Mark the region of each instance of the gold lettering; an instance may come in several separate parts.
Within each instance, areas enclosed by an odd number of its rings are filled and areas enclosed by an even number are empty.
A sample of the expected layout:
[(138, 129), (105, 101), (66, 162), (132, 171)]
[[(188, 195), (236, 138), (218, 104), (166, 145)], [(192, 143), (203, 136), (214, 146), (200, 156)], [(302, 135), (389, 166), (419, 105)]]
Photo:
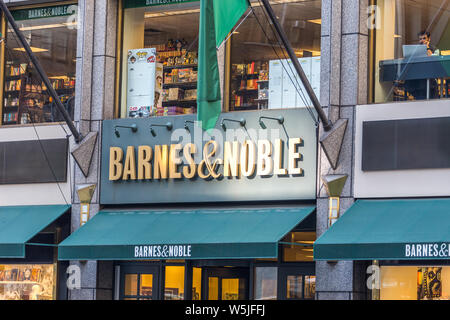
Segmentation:
[(275, 142), (274, 162), (274, 174), (281, 175), (287, 175), (287, 171), (283, 166), (283, 152), (284, 142), (280, 139), (276, 139)]
[(246, 177), (248, 177), (254, 174), (255, 170), (256, 162), (256, 147), (253, 141), (249, 140), (246, 140), (242, 145), (240, 158), (242, 175)]
[(239, 142), (235, 141), (231, 142), (227, 141), (224, 144), (224, 175), (225, 177), (234, 176), (236, 177), (240, 176), (240, 170), (238, 161), (239, 157)]
[(258, 143), (258, 151), (257, 170), (257, 174), (262, 176), (271, 175), (273, 171), (273, 161), (271, 157), (272, 153), (272, 144), (270, 141), (266, 140), (259, 140)]
[(135, 154), (135, 150), (134, 146), (128, 146), (127, 149), (124, 167), (123, 174), (123, 180), (129, 180), (127, 179), (135, 180), (136, 178), (136, 165)]
[(152, 166), (150, 162), (152, 158), (153, 152), (152, 154), (153, 149), (149, 146), (139, 146), (138, 149), (138, 180), (147, 179), (151, 179), (152, 173)]
[(119, 147), (111, 147), (110, 150), (110, 157), (109, 176), (109, 180), (113, 181), (121, 179), (123, 167), (121, 160), (122, 162), (123, 156), (123, 150)]
[(189, 144), (186, 144), (183, 150), (183, 153), (185, 158), (187, 162), (187, 166), (183, 166), (183, 174), (185, 178), (190, 179), (194, 177), (196, 173), (197, 170), (195, 162), (191, 154), (195, 154), (197, 152), (196, 147), (196, 145), (192, 143), (187, 143)]
[(289, 174), (295, 175), (299, 175), (303, 174), (303, 169), (297, 167), (297, 160), (301, 161), (302, 157), (301, 153), (296, 152), (297, 148), (297, 144), (298, 145), (302, 143), (302, 139), (300, 138), (291, 138), (293, 139), (289, 139), (289, 167), (288, 165)]
[(182, 177), (180, 172), (177, 171), (178, 167), (182, 162), (182, 160), (179, 156), (179, 152), (182, 148), (181, 144), (172, 144), (170, 148), (169, 159), (169, 177), (172, 179), (179, 179)]
[(168, 146), (166, 145), (155, 145), (154, 150), (154, 179), (167, 179), (168, 175)]

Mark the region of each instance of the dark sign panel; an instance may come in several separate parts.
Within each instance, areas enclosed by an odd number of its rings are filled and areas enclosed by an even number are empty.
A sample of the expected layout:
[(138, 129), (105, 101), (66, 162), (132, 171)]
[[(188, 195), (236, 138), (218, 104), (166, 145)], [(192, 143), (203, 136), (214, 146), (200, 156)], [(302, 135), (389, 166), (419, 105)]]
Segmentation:
[(54, 139), (50, 140), (37, 140), (10, 142), (4, 142), (0, 143), (0, 184), (16, 184), (39, 183), (46, 183), (65, 182), (67, 173), (67, 163), (68, 143), (67, 139)]
[(402, 120), (376, 121), (363, 122), (362, 163), (362, 171), (368, 171), (395, 170), (418, 169), (431, 169), (450, 168), (450, 117), (435, 118), (410, 119)]
[(101, 204), (174, 203), (289, 200), (315, 199), (317, 147), (317, 130), (306, 108), (252, 112), (235, 112), (222, 114), (217, 122), (216, 128), (210, 131), (210, 135), (194, 125), (195, 115), (139, 119), (103, 120), (101, 190)]

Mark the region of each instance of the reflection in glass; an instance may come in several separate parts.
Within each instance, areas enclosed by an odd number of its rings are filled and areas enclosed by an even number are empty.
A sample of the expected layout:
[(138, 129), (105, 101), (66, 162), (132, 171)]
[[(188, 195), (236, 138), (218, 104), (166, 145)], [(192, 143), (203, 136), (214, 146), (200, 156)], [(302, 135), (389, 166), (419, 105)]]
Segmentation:
[(219, 287), (218, 289), (219, 282), (219, 278), (217, 277), (209, 277), (208, 280), (208, 300), (218, 300), (219, 298)]
[(133, 295), (137, 295), (137, 285), (138, 275), (136, 274), (126, 274), (125, 277), (125, 288), (124, 293), (126, 296)]
[(283, 242), (292, 243), (288, 245), (286, 244), (282, 244), (283, 252), (283, 261), (287, 262), (302, 261), (313, 261), (313, 244), (316, 239), (316, 232), (290, 232), (287, 236), (283, 238)]
[(277, 275), (278, 267), (255, 267), (255, 300), (277, 300)]
[(302, 276), (292, 275), (291, 275), (287, 277), (287, 287), (286, 285), (287, 291), (287, 296), (286, 294), (287, 299), (301, 299), (302, 297), (302, 290), (303, 292), (302, 283)]

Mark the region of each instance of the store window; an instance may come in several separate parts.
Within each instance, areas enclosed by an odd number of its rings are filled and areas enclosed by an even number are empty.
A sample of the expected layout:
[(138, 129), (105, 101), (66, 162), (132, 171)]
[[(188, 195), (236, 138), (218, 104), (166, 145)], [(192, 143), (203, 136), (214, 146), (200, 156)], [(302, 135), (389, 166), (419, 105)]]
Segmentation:
[(450, 300), (450, 267), (444, 266), (380, 266), (380, 273), (381, 280), (380, 287), (380, 300)]
[(22, 265), (0, 265), (0, 300), (55, 300), (56, 284), (56, 274), (54, 265)]
[(185, 271), (184, 273), (185, 267), (183, 266), (165, 266), (165, 281), (164, 296), (164, 300), (184, 300), (184, 283)]
[(283, 238), (282, 243), (283, 262), (309, 261), (313, 261), (313, 244), (316, 239), (316, 232), (291, 232)]
[(192, 274), (193, 274), (192, 285), (192, 300), (201, 300), (201, 279), (202, 281), (201, 274), (201, 268), (199, 268), (193, 267)]
[[(229, 101), (230, 111), (265, 109), (294, 108), (313, 106), (293, 66), (281, 44), (277, 39), (273, 26), (269, 21), (265, 11), (261, 5), (260, 1), (251, 1), (255, 14), (250, 14), (238, 29), (230, 36), (231, 52), (229, 57), (231, 66)], [(281, 24), (317, 97), (320, 98), (320, 52), (321, 30), (321, 1), (271, 1), (272, 8)]]
[(254, 292), (255, 300), (277, 300), (277, 287), (278, 267), (255, 267), (255, 287)]
[[(155, 1), (124, 1), (121, 79), (120, 118), (126, 118), (189, 114), (196, 113), (198, 56), (199, 1), (175, 1), (167, 5), (160, 5)], [(255, 15), (249, 11), (243, 15), (243, 22), (219, 49), (219, 71), (221, 75), (223, 106), (224, 111), (233, 111), (303, 107), (312, 105), (285, 52), (276, 40), (273, 26), (269, 24), (259, 1), (251, 1)], [(320, 94), (320, 59), (321, 1), (315, 0), (306, 2), (302, 1), (283, 0), (271, 3), (317, 96)]]
[(370, 72), (369, 80), (370, 84), (369, 101), (373, 103), (379, 103), (395, 101), (405, 101), (448, 98), (450, 93), (450, 26), (448, 22), (450, 17), (450, 3), (445, 0), (370, 0), (368, 25), (370, 38), (369, 52)]
[[(77, 3), (69, 2), (57, 6), (41, 7), (35, 7), (11, 11), (19, 27), (45, 71), (64, 106), (73, 119), (75, 84), (77, 37)], [(53, 122), (64, 121), (42, 80), (31, 63), (16, 35), (9, 24), (6, 24), (6, 41), (1, 44), (5, 63), (3, 68), (4, 89), (2, 93), (2, 125)]]

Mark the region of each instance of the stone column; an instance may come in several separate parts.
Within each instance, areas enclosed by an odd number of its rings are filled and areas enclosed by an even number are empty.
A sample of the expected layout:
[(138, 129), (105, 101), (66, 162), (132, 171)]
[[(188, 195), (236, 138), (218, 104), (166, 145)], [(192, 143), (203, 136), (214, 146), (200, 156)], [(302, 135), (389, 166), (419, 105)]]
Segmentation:
[[(327, 109), (329, 118), (334, 122), (341, 118), (349, 119), (336, 171), (332, 169), (322, 149), (319, 149), (318, 175), (317, 214), (317, 237), (321, 236), (328, 228), (328, 195), (320, 177), (329, 174), (347, 174), (348, 178), (342, 192), (340, 203), (340, 215), (344, 214), (347, 209), (354, 203), (353, 190), (354, 152), (354, 114), (356, 105), (367, 103), (367, 64), (368, 56), (367, 1), (353, 0), (322, 0), (321, 68), (321, 105)], [(339, 261), (335, 263), (331, 263), (324, 261), (316, 261), (316, 299), (365, 299), (365, 264), (351, 261)], [(319, 136), (323, 135), (323, 130), (321, 126)]]
[[(74, 178), (73, 185), (72, 224), (71, 231), (73, 232), (80, 227), (80, 202), (77, 193), (77, 189), (87, 184), (95, 184), (96, 188), (90, 207), (90, 217), (92, 218), (100, 209), (99, 200), (101, 128), (102, 119), (112, 119), (114, 112), (115, 75), (116, 65), (116, 47), (118, 8), (118, 0), (79, 0), (79, 23), (77, 51), (76, 92), (75, 105), (75, 122), (83, 137), (92, 132), (97, 132), (97, 140), (87, 178), (73, 160), (73, 174)], [(81, 273), (81, 289), (69, 290), (68, 296), (70, 300), (112, 299), (113, 275), (112, 262), (82, 261), (70, 262), (79, 266)]]

